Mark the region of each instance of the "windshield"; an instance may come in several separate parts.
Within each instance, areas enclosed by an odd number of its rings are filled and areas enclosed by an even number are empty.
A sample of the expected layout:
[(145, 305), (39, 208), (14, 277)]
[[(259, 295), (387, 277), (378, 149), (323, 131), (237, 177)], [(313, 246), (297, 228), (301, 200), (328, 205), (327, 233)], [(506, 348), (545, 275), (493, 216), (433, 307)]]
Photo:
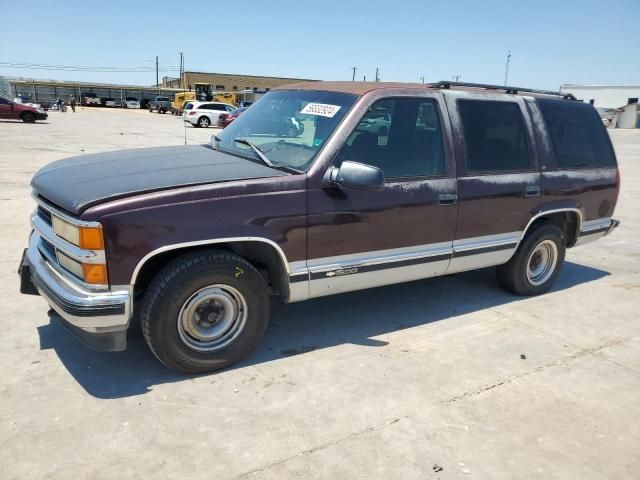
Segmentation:
[(255, 156), (252, 148), (245, 143), (236, 142), (236, 140), (245, 140), (256, 146), (276, 166), (287, 167), (303, 171), (308, 169), (319, 150), (346, 114), (357, 98), (354, 94), (316, 91), (271, 91), (245, 111), (218, 135), (218, 141), (212, 141), (213, 145), (221, 150), (244, 155)]
[(157, 101), (169, 101), (169, 98), (167, 97), (157, 97)]

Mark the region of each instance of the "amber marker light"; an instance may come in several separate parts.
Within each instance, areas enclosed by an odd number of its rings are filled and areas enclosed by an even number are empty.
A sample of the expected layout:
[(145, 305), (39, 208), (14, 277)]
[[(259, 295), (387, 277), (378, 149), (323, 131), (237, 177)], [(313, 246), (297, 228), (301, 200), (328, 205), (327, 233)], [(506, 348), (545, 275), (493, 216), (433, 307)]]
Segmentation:
[(104, 242), (102, 228), (98, 227), (79, 227), (79, 238), (80, 248), (91, 250), (104, 250)]
[(84, 264), (82, 265), (84, 281), (89, 284), (100, 285), (104, 285), (108, 284), (108, 278), (106, 265), (102, 264)]

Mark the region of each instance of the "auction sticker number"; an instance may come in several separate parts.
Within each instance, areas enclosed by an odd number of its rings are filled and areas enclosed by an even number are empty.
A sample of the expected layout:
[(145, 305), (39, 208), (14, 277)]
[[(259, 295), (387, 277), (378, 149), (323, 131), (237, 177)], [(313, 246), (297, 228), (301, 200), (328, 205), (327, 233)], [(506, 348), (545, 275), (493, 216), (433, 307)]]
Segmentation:
[(309, 103), (302, 109), (301, 113), (306, 114), (322, 116), (332, 118), (340, 110), (341, 106), (335, 105), (316, 103)]

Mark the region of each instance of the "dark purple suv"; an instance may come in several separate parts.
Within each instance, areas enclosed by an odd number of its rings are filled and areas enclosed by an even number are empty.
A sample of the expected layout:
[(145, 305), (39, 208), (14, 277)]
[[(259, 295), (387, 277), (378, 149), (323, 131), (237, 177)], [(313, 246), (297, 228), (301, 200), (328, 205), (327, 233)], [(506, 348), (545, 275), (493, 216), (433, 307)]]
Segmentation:
[[(215, 370), (234, 363), (256, 347), (267, 325), (272, 297), (288, 302), (487, 267), (497, 267), (498, 283), (516, 295), (534, 295), (549, 291), (560, 272), (566, 249), (604, 236), (619, 224), (612, 217), (618, 194), (619, 174), (609, 138), (594, 107), (553, 92), (446, 82), (431, 85), (314, 82), (290, 85), (269, 92), (207, 145), (141, 149), (82, 156), (52, 163), (36, 173), (31, 184), (37, 207), (32, 216), (33, 231), (21, 265), (21, 292), (41, 294), (74, 333), (97, 350), (124, 350), (127, 331), (134, 318), (139, 322), (150, 349), (168, 368), (189, 373)], [(282, 123), (295, 120), (301, 127), (284, 133)]]

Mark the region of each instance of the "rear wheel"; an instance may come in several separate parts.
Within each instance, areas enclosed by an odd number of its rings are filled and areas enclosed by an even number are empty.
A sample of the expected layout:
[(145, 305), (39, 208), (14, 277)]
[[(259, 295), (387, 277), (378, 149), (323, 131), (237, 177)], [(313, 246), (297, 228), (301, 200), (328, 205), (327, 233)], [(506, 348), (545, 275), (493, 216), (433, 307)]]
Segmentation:
[(34, 123), (36, 120), (36, 116), (33, 112), (27, 111), (26, 111), (21, 114), (21, 120), (26, 123)]
[(256, 347), (264, 332), (269, 318), (269, 298), (267, 285), (258, 271), (246, 260), (230, 253), (218, 251), (200, 251), (186, 254), (177, 258), (164, 267), (152, 281), (144, 297), (140, 311), (140, 322), (145, 339), (151, 350), (161, 362), (174, 371), (193, 374), (217, 370), (235, 363)]
[(553, 285), (560, 271), (565, 258), (566, 242), (563, 231), (554, 225), (541, 225), (524, 238), (514, 256), (505, 264), (497, 267), (497, 275), (500, 285), (507, 290), (518, 295), (528, 296), (541, 294), (547, 292)]
[(211, 123), (209, 118), (205, 116), (203, 116), (199, 118), (197, 122), (198, 127), (204, 128), (208, 128), (210, 126), (210, 122)]

